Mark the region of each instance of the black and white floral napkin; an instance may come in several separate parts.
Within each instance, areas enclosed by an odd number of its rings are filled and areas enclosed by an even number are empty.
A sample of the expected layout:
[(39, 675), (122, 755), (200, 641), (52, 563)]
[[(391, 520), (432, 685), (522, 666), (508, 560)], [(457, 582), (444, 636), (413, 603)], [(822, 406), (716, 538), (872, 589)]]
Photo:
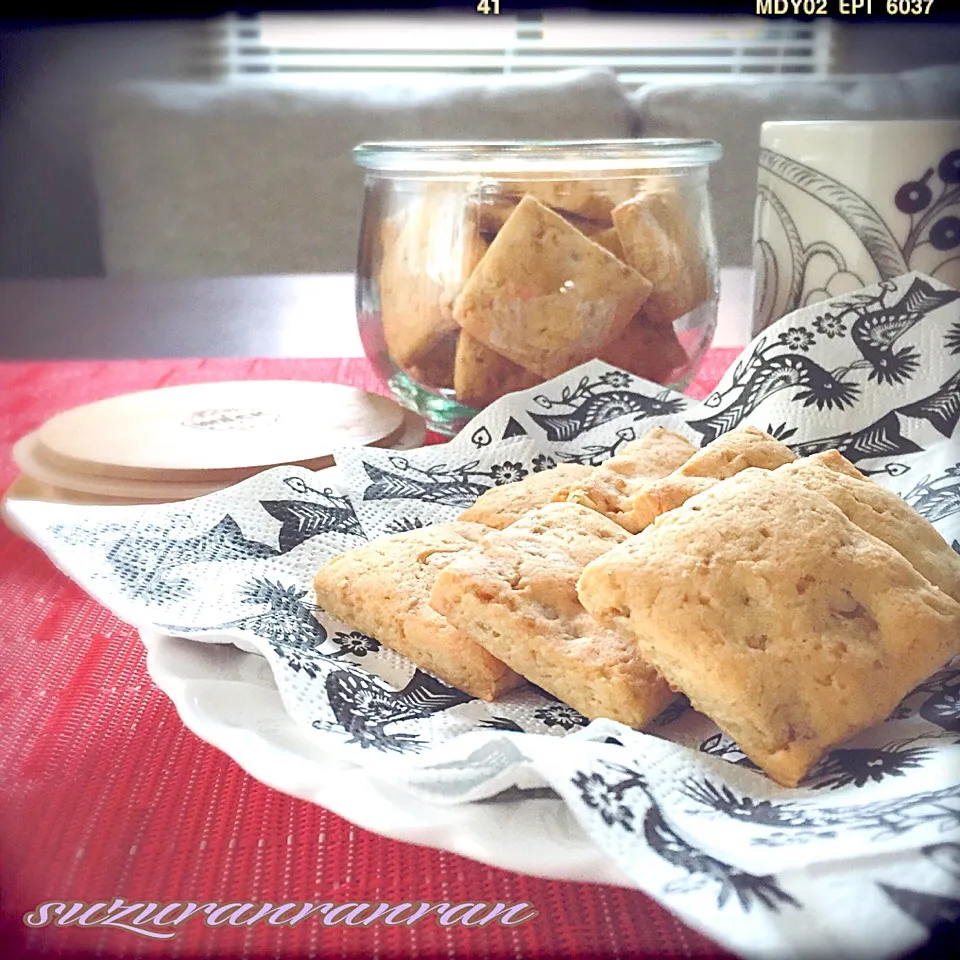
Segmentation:
[(701, 446), (742, 423), (762, 427), (803, 455), (835, 447), (879, 483), (902, 496), (960, 550), (960, 293), (918, 273), (798, 311), (768, 329), (746, 349), (707, 400), (698, 403), (597, 361), (497, 402), (448, 444), (399, 453), (375, 448), (340, 450), (332, 471), (278, 468), (196, 501), (161, 506), (92, 507), (16, 501), (7, 507), (12, 521), (104, 605), (134, 626), (208, 642), (233, 642), (268, 658), (287, 711), (320, 745), (433, 802), (472, 802), (505, 790), (551, 787), (564, 798), (588, 833), (636, 884), (692, 925), (744, 957), (894, 957), (923, 941), (936, 926), (960, 915), (960, 660), (946, 666), (908, 696), (889, 720), (827, 755), (799, 789), (773, 785), (709, 720), (687, 709), (668, 712), (648, 734), (606, 720), (589, 723), (571, 708), (529, 688), (488, 704), (453, 689), (313, 605), (312, 576), (325, 560), (368, 539), (454, 518), (484, 491), (564, 462), (598, 464), (656, 424), (676, 430)]

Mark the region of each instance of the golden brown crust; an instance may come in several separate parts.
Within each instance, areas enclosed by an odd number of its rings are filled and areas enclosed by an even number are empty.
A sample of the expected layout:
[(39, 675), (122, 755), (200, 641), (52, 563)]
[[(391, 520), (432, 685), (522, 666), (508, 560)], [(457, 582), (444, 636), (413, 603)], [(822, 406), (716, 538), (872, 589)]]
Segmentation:
[(923, 578), (900, 553), (854, 524), (828, 499), (770, 471), (750, 468), (700, 494), (587, 566), (578, 585), (582, 603), (600, 622), (629, 636), (669, 683), (736, 740), (742, 750), (781, 785), (793, 786), (809, 771), (824, 751), (885, 718), (907, 692), (960, 650), (960, 605)]
[(530, 511), (549, 503), (560, 490), (566, 490), (574, 483), (590, 474), (594, 468), (578, 464), (560, 464), (554, 468), (534, 473), (516, 482), (494, 487), (482, 494), (474, 504), (460, 515), (457, 519), (482, 524), (497, 529), (503, 529)]
[(800, 459), (777, 469), (774, 476), (788, 478), (825, 497), (838, 507), (853, 523), (898, 551), (921, 575), (956, 601), (960, 602), (960, 557), (930, 523), (893, 492), (881, 487), (862, 474), (836, 450)]
[(635, 532), (642, 530), (662, 514), (681, 505), (688, 499), (722, 480), (729, 478), (750, 467), (772, 470), (796, 459), (796, 455), (788, 447), (760, 429), (750, 426), (743, 426), (723, 435), (699, 450), (673, 472), (662, 480), (645, 485), (635, 491), (630, 507)]
[(620, 527), (595, 512), (571, 503), (554, 503), (530, 512), (504, 530), (491, 532), (472, 549), (459, 554), (438, 576), (431, 597), (431, 604), (462, 631), (521, 674), (589, 718), (606, 717), (640, 729), (664, 709), (673, 696), (666, 684), (638, 654), (636, 645), (600, 625), (587, 614), (577, 598), (576, 582), (585, 565), (628, 536)]
[(643, 304), (650, 291), (649, 281), (529, 195), (517, 205), (477, 266), (454, 305), (454, 317), (464, 330), (500, 355), (547, 379), (596, 356), (606, 343), (621, 333)]
[(353, 628), (371, 636), (457, 688), (489, 701), (517, 686), (521, 681), (508, 667), (452, 626), (428, 604), (430, 592), (439, 573), (457, 554), (470, 548), (489, 530), (485, 526), (454, 521), (378, 539), (333, 558), (316, 574), (314, 583), (319, 607)]
[(641, 438), (625, 445), (619, 453), (596, 468), (585, 478), (558, 492), (554, 499), (576, 503), (601, 513), (631, 533), (635, 533), (632, 500), (636, 491), (644, 487), (652, 480), (666, 476), (695, 453), (696, 448), (682, 436), (656, 426)]

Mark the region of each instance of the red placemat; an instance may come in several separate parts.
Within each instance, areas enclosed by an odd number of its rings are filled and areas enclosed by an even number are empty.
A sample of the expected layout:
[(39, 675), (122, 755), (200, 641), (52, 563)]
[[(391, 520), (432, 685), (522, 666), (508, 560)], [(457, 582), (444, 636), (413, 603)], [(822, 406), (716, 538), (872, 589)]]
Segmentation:
[[(144, 650), (134, 630), (113, 617), (55, 569), (41, 552), (0, 526), (0, 859), (0, 958), (88, 956), (118, 957), (253, 957), (510, 958), (607, 958), (727, 956), (640, 892), (605, 886), (534, 879), (479, 864), (459, 856), (382, 838), (316, 806), (265, 787), (184, 728), (171, 704), (146, 675)], [(444, 927), (427, 920), (411, 926), (327, 927), (309, 918), (298, 926), (208, 926), (194, 917), (170, 940), (154, 941), (124, 930), (80, 926), (26, 928), (20, 918), (44, 901), (109, 901), (121, 897), (129, 901), (198, 903), (472, 901), (530, 902), (539, 915), (521, 926)], [(9, 456), (13, 442), (62, 409), (126, 391), (214, 379), (311, 378), (382, 390), (366, 360), (208, 360), (0, 363), (0, 485), (5, 487), (16, 473)], [(704, 397), (739, 351), (714, 350), (688, 394)]]

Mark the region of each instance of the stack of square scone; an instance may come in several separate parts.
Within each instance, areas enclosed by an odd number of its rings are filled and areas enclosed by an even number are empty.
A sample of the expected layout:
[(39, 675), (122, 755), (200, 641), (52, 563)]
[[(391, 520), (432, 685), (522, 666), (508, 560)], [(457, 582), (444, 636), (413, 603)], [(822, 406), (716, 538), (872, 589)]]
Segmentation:
[(381, 223), (378, 290), (385, 346), (396, 365), (426, 386), (451, 389), (459, 402), (479, 409), (511, 391), (527, 389), (591, 359), (600, 358), (644, 378), (663, 383), (689, 360), (672, 323), (707, 300), (712, 291), (710, 272), (691, 201), (671, 177), (653, 176), (604, 180), (492, 181), (468, 194), (459, 183), (430, 183), (402, 210)]
[(644, 729), (680, 693), (730, 735), (749, 758), (781, 785), (795, 786), (825, 751), (885, 718), (909, 691), (960, 651), (960, 558), (929, 523), (895, 494), (876, 485), (835, 450), (798, 460), (789, 448), (759, 429), (744, 426), (699, 449), (677, 434), (656, 427), (597, 468), (565, 464), (485, 493), (455, 521), (379, 539), (330, 560), (315, 577), (319, 606), (452, 684), (489, 701), (529, 680), (591, 719), (602, 716)]

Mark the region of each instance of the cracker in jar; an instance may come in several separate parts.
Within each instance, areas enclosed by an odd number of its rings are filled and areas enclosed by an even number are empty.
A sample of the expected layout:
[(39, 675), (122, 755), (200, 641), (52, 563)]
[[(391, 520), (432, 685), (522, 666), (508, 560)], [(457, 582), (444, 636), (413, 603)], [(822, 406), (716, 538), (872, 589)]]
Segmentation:
[(642, 311), (634, 318), (621, 335), (606, 345), (599, 355), (599, 359), (612, 365), (617, 366), (635, 375), (657, 383), (667, 383), (674, 371), (684, 366), (689, 359), (671, 324), (657, 324), (649, 322)]
[(607, 343), (620, 334), (644, 304), (651, 290), (651, 282), (529, 195), (517, 206), (477, 266), (454, 305), (454, 317), (465, 331), (495, 351), (547, 380), (597, 355)]
[(434, 342), (428, 352), (423, 353), (415, 364), (410, 364), (401, 369), (417, 382), (426, 386), (451, 390), (454, 386), (455, 359), (459, 336), (459, 329), (444, 334)]
[(655, 323), (670, 323), (704, 303), (710, 294), (708, 270), (683, 196), (665, 181), (655, 179), (631, 199), (617, 206), (611, 214), (620, 239), (627, 262), (652, 282), (653, 289), (645, 307), (646, 318)]
[(614, 227), (609, 227), (590, 235), (593, 241), (606, 249), (623, 262), (627, 261), (619, 235)]
[[(484, 253), (486, 246), (477, 230), (475, 215), (465, 204), (463, 196), (449, 185), (438, 184), (425, 188), (406, 211), (384, 221), (381, 228), (382, 257), (378, 280), (384, 339), (390, 356), (403, 370), (433, 370), (433, 379), (452, 382), (452, 353), (450, 336), (459, 330), (452, 316), (452, 304), (463, 284)], [(437, 370), (445, 359), (446, 371)]]
[(453, 383), (456, 399), (460, 402), (477, 409), (481, 409), (510, 392), (528, 389), (542, 382), (542, 378), (498, 354), (466, 332), (461, 330), (457, 344), (454, 366), (454, 379)]
[(635, 181), (623, 179), (597, 180), (581, 179), (561, 180), (531, 181), (516, 185), (510, 185), (517, 193), (531, 194), (542, 203), (559, 213), (567, 213), (578, 219), (605, 226), (612, 225), (611, 213), (616, 205), (626, 200), (635, 192)]
[(638, 181), (631, 177), (604, 180), (556, 179), (517, 181), (506, 179), (490, 182), (480, 187), (478, 202), (480, 231), (488, 240), (492, 239), (524, 196), (529, 194), (590, 237), (613, 229), (611, 215), (613, 208), (635, 194)]

